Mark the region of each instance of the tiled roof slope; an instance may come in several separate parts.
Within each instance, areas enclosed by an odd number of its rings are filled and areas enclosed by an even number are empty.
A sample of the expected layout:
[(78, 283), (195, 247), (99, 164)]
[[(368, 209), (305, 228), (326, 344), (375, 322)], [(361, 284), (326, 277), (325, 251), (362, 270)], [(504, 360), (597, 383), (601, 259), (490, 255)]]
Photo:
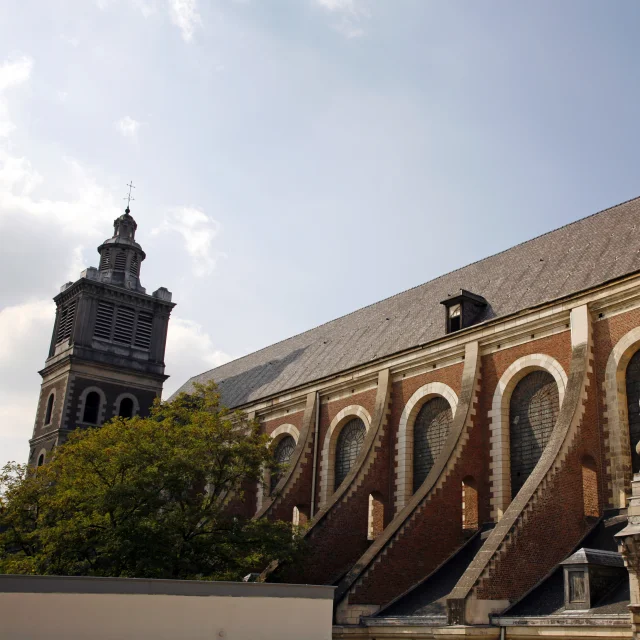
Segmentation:
[(190, 391), (193, 382), (205, 382), (213, 379), (219, 384), (225, 405), (236, 407), (377, 359), (445, 336), (444, 310), (439, 302), (463, 288), (484, 297), (490, 303), (482, 320), (505, 316), (592, 287), (618, 277), (640, 270), (640, 244), (638, 240), (640, 221), (640, 198), (636, 198), (548, 233), (315, 328), (191, 378), (179, 391)]

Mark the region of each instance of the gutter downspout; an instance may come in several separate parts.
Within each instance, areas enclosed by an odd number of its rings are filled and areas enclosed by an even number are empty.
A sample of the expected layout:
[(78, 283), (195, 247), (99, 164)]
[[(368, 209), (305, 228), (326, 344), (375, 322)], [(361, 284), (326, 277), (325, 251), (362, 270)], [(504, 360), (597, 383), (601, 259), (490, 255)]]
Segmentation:
[(319, 423), (320, 409), (320, 394), (316, 390), (315, 407), (314, 445), (313, 454), (312, 481), (311, 493), (310, 512), (310, 520), (314, 518), (315, 512), (316, 477), (317, 464), (318, 446)]

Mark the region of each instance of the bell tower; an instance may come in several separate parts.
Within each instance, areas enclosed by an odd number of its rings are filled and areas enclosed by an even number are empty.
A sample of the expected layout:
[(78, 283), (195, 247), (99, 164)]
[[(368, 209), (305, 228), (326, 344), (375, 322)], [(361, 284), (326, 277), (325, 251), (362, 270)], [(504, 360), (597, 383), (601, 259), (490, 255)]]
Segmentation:
[(171, 302), (172, 294), (162, 286), (149, 296), (140, 282), (141, 265), (146, 255), (135, 239), (137, 225), (127, 205), (125, 212), (114, 221), (114, 234), (97, 248), (100, 256), (99, 268), (91, 267), (84, 270), (77, 281), (64, 284), (54, 300), (57, 306), (55, 322), (48, 357), (40, 373), (42, 382), (33, 434), (30, 444), (29, 465), (41, 465), (55, 446), (62, 443), (69, 432), (78, 427), (98, 426), (115, 416), (147, 415), (155, 398), (161, 395), (163, 383), (166, 379), (164, 358), (169, 316), (175, 304)]

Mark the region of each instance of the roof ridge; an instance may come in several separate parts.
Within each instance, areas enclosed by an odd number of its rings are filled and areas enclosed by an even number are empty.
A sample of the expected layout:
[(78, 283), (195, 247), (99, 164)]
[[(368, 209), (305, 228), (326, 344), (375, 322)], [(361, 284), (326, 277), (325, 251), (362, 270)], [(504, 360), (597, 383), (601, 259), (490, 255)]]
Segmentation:
[(502, 250), (441, 274), (432, 279), (404, 290), (382, 299), (359, 308), (283, 339), (269, 344), (261, 348), (200, 373), (190, 378), (187, 382), (207, 374), (232, 362), (237, 362), (292, 339), (299, 337), (345, 318), (381, 303), (388, 301), (462, 270), (510, 251), (561, 230), (607, 212), (618, 207), (628, 204), (636, 200), (640, 200), (640, 195), (629, 199), (588, 215), (526, 240)]

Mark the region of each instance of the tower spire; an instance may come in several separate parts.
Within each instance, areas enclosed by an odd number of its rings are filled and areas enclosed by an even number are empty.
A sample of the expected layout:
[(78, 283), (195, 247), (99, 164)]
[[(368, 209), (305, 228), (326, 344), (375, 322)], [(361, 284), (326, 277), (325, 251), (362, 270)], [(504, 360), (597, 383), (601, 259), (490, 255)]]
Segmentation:
[(130, 201), (134, 200), (136, 199), (131, 196), (131, 190), (136, 187), (134, 186), (132, 180), (125, 186), (129, 186), (129, 191), (127, 196), (123, 199), (127, 199), (127, 206), (125, 210), (126, 213), (130, 213)]

